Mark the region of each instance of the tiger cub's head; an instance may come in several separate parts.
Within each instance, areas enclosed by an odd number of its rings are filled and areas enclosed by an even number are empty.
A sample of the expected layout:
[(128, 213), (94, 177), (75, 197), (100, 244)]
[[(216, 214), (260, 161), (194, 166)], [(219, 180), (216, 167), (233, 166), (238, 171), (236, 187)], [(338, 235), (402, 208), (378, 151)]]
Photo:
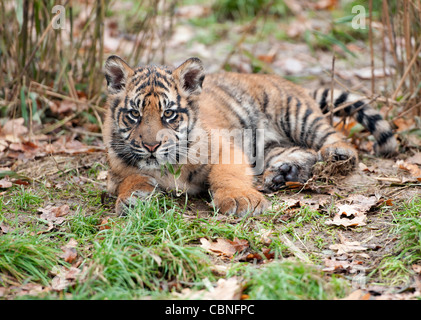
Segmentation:
[(163, 66), (148, 66), (132, 68), (119, 57), (113, 55), (108, 58), (105, 64), (105, 75), (108, 87), (109, 123), (111, 127), (107, 129), (109, 135), (108, 139), (108, 147), (127, 165), (143, 168), (157, 169), (164, 163), (170, 161), (178, 161), (183, 152), (182, 142), (187, 140), (190, 131), (194, 129), (197, 118), (197, 102), (205, 75), (202, 63), (198, 58), (190, 58), (176, 69)]

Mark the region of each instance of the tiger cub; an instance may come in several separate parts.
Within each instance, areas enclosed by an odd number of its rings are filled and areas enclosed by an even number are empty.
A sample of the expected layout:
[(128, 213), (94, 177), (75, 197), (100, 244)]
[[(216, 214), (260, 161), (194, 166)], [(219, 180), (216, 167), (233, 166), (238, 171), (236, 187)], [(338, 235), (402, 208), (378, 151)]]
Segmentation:
[[(121, 214), (139, 198), (144, 198), (156, 189), (166, 191), (180, 190), (189, 194), (210, 190), (215, 207), (222, 213), (243, 216), (247, 214), (258, 215), (270, 205), (263, 195), (254, 188), (254, 174), (262, 174), (264, 190), (276, 191), (290, 181), (306, 182), (311, 176), (313, 165), (320, 160), (337, 165), (343, 175), (349, 173), (357, 164), (358, 154), (329, 123), (323, 113), (329, 111), (330, 90), (316, 90), (311, 96), (302, 88), (276, 75), (226, 73), (206, 75), (201, 61), (197, 58), (190, 58), (176, 68), (152, 65), (132, 68), (118, 56), (112, 55), (105, 62), (105, 73), (108, 89), (107, 110), (103, 133), (110, 168), (108, 178), (108, 191), (117, 194), (116, 211)], [(373, 134), (376, 141), (375, 149), (379, 155), (390, 155), (396, 151), (397, 144), (390, 126), (377, 111), (360, 99), (350, 103), (354, 97), (347, 93), (334, 91), (334, 106), (344, 106), (336, 115), (352, 115)], [(169, 172), (168, 162), (177, 174)], [(251, 148), (245, 148), (246, 140)]]

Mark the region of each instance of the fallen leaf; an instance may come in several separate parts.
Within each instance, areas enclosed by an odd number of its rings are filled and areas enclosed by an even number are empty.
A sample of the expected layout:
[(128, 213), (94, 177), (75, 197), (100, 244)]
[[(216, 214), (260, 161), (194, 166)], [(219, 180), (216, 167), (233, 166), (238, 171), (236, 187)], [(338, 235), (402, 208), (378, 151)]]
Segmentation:
[(310, 6), (312, 6), (317, 10), (333, 10), (338, 4), (338, 0), (319, 0), (314, 4), (310, 3)]
[(5, 234), (8, 233), (13, 230), (10, 226), (5, 225), (2, 221), (0, 224), (0, 231)]
[(337, 253), (338, 255), (367, 250), (367, 248), (360, 245), (360, 243), (356, 241), (352, 242), (347, 242), (344, 244), (337, 244), (331, 245), (330, 244), (329, 249), (333, 250), (337, 250)]
[(256, 234), (260, 239), (260, 240), (263, 244), (268, 245), (272, 242), (271, 236), (272, 236), (273, 231), (270, 229), (261, 228)]
[(84, 272), (83, 273), (81, 269), (73, 267), (68, 268), (63, 266), (58, 267), (54, 267), (51, 271), (51, 273), (56, 276), (52, 279), (51, 288), (56, 291), (61, 291), (67, 288), (76, 284), (76, 281), (82, 281)]
[(324, 270), (322, 271), (329, 272), (333, 272), (338, 271), (349, 270), (353, 268), (353, 267), (357, 265), (361, 265), (363, 263), (360, 261), (354, 261), (350, 262), (346, 260), (339, 260), (325, 259), (324, 262), (326, 267), (322, 269)]
[(409, 172), (411, 175), (412, 176), (416, 178), (421, 178), (421, 170), (418, 165), (406, 162), (403, 160), (399, 160), (395, 163), (398, 168)]
[(406, 158), (406, 162), (410, 163), (411, 164), (421, 165), (421, 152), (417, 152), (417, 153), (407, 159)]
[(6, 177), (0, 180), (0, 188), (8, 188), (12, 187), (13, 184), (12, 183), (8, 177)]
[(51, 289), (47, 287), (45, 287), (39, 284), (33, 283), (27, 283), (18, 288), (16, 288), (18, 291), (17, 295), (19, 296), (30, 295), (34, 296), (43, 293), (51, 291)]
[(102, 219), (99, 227), (99, 230), (111, 229), (111, 227), (108, 222), (109, 218), (110, 217), (105, 217), (107, 218)]
[(412, 269), (417, 273), (420, 275), (421, 275), (421, 265), (418, 265), (414, 264), (413, 266), (412, 264)]
[(415, 124), (415, 120), (412, 118), (405, 119), (401, 118), (396, 118), (398, 119), (394, 119), (393, 122), (397, 127), (396, 132), (399, 132), (406, 131), (412, 128)]
[(244, 249), (248, 248), (248, 240), (240, 240), (236, 237), (233, 242), (227, 239), (219, 238), (214, 242), (210, 241), (205, 238), (201, 238), (200, 240), (202, 244), (201, 247), (209, 251), (229, 257), (233, 257), (235, 253), (243, 251)]
[(242, 292), (242, 288), (241, 284), (237, 278), (233, 277), (233, 278), (224, 279), (222, 278), (218, 280), (215, 288), (208, 286), (210, 288), (196, 291), (189, 288), (182, 289), (180, 293), (176, 292), (172, 293), (179, 299), (188, 300), (240, 300)]
[[(275, 255), (275, 253), (270, 251), (270, 249), (268, 248), (263, 248), (262, 251), (263, 257), (261, 254), (257, 253), (251, 253), (247, 254), (245, 258), (242, 258), (246, 261), (250, 261), (257, 260), (259, 261), (264, 259), (265, 258), (269, 260), (272, 259), (274, 259)], [(242, 259), (241, 261), (243, 261)]]
[(271, 54), (262, 55), (258, 55), (257, 57), (259, 60), (269, 64), (273, 63), (276, 57), (276, 52), (275, 52)]
[(106, 180), (108, 175), (108, 171), (100, 171), (97, 176), (97, 179), (100, 180)]
[(359, 168), (361, 171), (373, 173), (376, 171), (373, 166), (367, 167), (364, 163), (360, 162), (359, 163)]
[(360, 289), (359, 289), (355, 291), (353, 291), (350, 295), (340, 300), (369, 300), (371, 296), (370, 293), (366, 293)]
[(330, 225), (334, 225), (347, 227), (354, 226), (362, 226), (366, 225), (366, 215), (362, 212), (357, 207), (350, 205), (346, 204), (338, 207), (338, 209), (332, 221), (327, 219), (326, 224)]
[(63, 205), (59, 207), (54, 207), (51, 205), (46, 206), (48, 207), (42, 208), (38, 208), (38, 212), (42, 212), (42, 213), (39, 218), (46, 220), (48, 223), (48, 229), (43, 231), (38, 232), (38, 234), (41, 233), (47, 232), (53, 229), (54, 225), (54, 224), (58, 225), (62, 224), (65, 220), (66, 219), (62, 217), (66, 215), (70, 212), (70, 209), (68, 205)]
[(2, 131), (2, 135), (6, 136), (10, 135), (15, 137), (22, 136), (26, 135), (28, 133), (28, 129), (24, 125), (24, 118), (16, 118), (18, 119), (14, 119), (8, 120), (2, 128), (1, 133)]
[(363, 213), (370, 211), (372, 207), (376, 205), (378, 202), (377, 197), (373, 196), (368, 197), (360, 194), (354, 194), (350, 196), (349, 195), (348, 200), (352, 202), (352, 206), (358, 210)]
[(60, 257), (64, 259), (65, 261), (69, 263), (73, 263), (77, 257), (77, 253), (76, 249), (77, 245), (77, 241), (73, 238), (71, 238), (68, 243), (64, 246), (61, 247), (62, 251), (63, 249), (63, 253)]
[(349, 241), (340, 233), (338, 234), (341, 243), (339, 244), (329, 245), (329, 249), (333, 250), (337, 250), (337, 254), (339, 255), (354, 252), (364, 251), (368, 249), (365, 247), (361, 246), (360, 242), (356, 241)]

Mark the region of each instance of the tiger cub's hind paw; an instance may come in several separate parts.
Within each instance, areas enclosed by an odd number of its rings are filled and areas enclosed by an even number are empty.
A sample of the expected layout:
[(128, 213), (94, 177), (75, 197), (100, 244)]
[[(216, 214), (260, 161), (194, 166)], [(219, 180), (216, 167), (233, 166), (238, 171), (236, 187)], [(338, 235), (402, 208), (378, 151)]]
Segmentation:
[(283, 156), (281, 155), (278, 159), (267, 164), (268, 167), (264, 173), (263, 178), (263, 186), (265, 191), (270, 192), (277, 191), (287, 183), (285, 182), (297, 182), (304, 183), (311, 177), (313, 165), (316, 163), (317, 155), (312, 151), (299, 149), (294, 152)]
[(342, 175), (346, 175), (354, 170), (358, 162), (358, 155), (355, 149), (345, 143), (341, 142), (322, 147), (319, 153), (322, 161), (326, 163), (324, 166), (323, 171), (327, 174), (334, 175), (338, 174)]

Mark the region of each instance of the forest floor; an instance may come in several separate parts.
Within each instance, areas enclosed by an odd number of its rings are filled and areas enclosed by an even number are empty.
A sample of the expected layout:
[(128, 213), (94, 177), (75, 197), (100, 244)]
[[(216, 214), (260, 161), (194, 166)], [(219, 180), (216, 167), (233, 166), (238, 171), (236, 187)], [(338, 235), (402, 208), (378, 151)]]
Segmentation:
[[(373, 156), (372, 140), (357, 123), (349, 121), (341, 128), (360, 153), (360, 163), (353, 174), (346, 177), (315, 177), (303, 185), (294, 185), (267, 196), (273, 206), (261, 216), (241, 218), (224, 216), (215, 212), (208, 195), (192, 197), (155, 194), (135, 208), (125, 217), (117, 217), (114, 212), (115, 197), (106, 194), (107, 164), (105, 150), (98, 130), (89, 131), (87, 123), (80, 125), (75, 118), (61, 124), (57, 129), (45, 134), (35, 135), (28, 141), (28, 130), (20, 118), (5, 123), (0, 133), (1, 165), (0, 189), (0, 299), (319, 299), (421, 299), (421, 166), (420, 137), (409, 133), (417, 126), (413, 119), (395, 121), (401, 153), (390, 160)], [(278, 22), (271, 20), (237, 24), (233, 22), (214, 23), (203, 6), (180, 9), (173, 35), (165, 48), (166, 63), (178, 64), (190, 56), (200, 56), (210, 73), (226, 69), (243, 72), (275, 72), (307, 88), (331, 85), (332, 50), (306, 43), (293, 37), (303, 23), (324, 26), (324, 12), (303, 21)], [(337, 53), (335, 73), (342, 85), (365, 94), (372, 81), (367, 74), (369, 51), (365, 42), (358, 40), (345, 46), (331, 45)], [(124, 46), (115, 46), (115, 24), (111, 20), (105, 42), (106, 51), (124, 56)], [(65, 120), (72, 107), (63, 101), (57, 113)], [(380, 77), (375, 84), (380, 89), (388, 84)]]

